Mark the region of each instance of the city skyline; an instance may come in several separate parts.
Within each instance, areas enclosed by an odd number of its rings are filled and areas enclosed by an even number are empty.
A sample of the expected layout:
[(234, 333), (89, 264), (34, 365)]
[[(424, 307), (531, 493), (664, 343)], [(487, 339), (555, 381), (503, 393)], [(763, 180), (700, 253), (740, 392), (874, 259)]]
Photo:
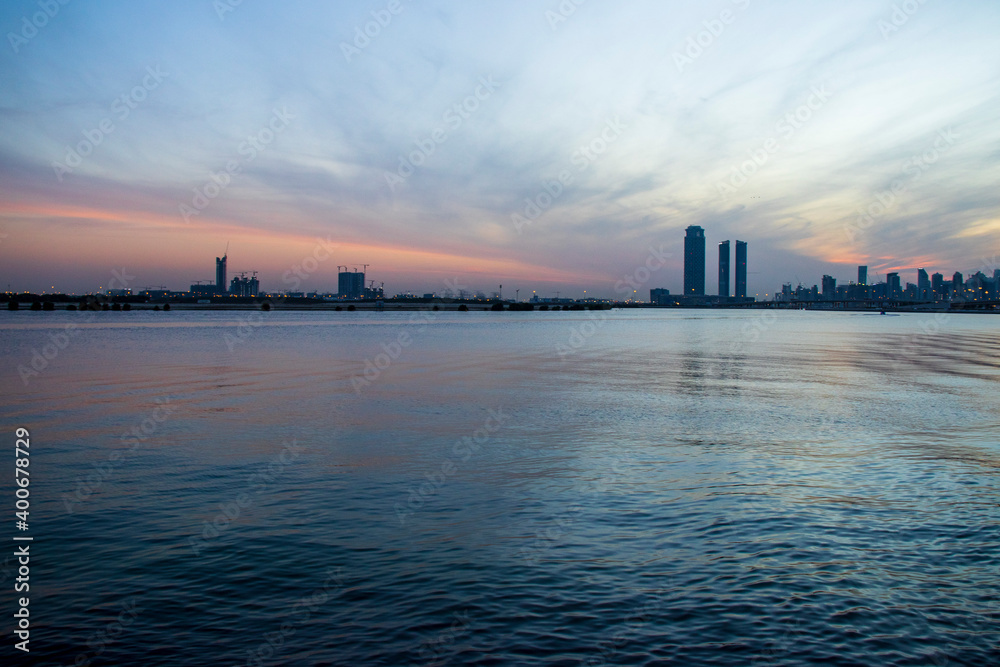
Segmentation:
[[(572, 11), (520, 1), (495, 9), (443, 0), (432, 3), (357, 3), (349, 7), (302, 1), (281, 12), (259, 5), (183, 1), (151, 9), (121, 2), (59, 4), (55, 15), (33, 23), (38, 2), (7, 2), (0, 10), (6, 45), (0, 52), (5, 133), (0, 143), (0, 283), (18, 289), (84, 292), (109, 283), (111, 272), (126, 267), (141, 285), (184, 285), (206, 276), (190, 249), (239, 241), (245, 265), (278, 278), (308, 255), (318, 238), (338, 243), (337, 257), (377, 263), (385, 283), (431, 292), (456, 276), (481, 285), (522, 282), (547, 291), (599, 290), (614, 298), (614, 284), (643, 263), (651, 245), (671, 254), (654, 281), (680, 293), (683, 258), (679, 232), (694, 224), (712, 230), (713, 239), (751, 239), (755, 247), (747, 295), (770, 293), (783, 282), (851, 272), (859, 264), (881, 274), (924, 267), (932, 274), (994, 255), (998, 230), (996, 98), (1000, 96), (993, 36), (1000, 25), (1000, 8), (989, 2), (918, 3), (916, 12), (893, 18), (892, 5), (862, 0), (817, 7), (783, 3), (630, 3), (624, 7), (569, 3)], [(324, 289), (333, 269), (303, 280), (305, 289)], [(594, 47), (594, 35), (616, 46), (608, 54)], [(710, 252), (705, 275), (717, 275), (716, 257)]]
[[(923, 267), (912, 269), (916, 282), (911, 283), (898, 271), (886, 273), (883, 281), (876, 272), (874, 282), (869, 282), (869, 266), (856, 266), (857, 281), (841, 282), (838, 277), (825, 274), (809, 288), (809, 281), (782, 282), (780, 291), (746, 294), (748, 242), (737, 240), (735, 255), (735, 283), (732, 293), (728, 289), (731, 265), (729, 240), (719, 242), (717, 295), (707, 294), (704, 289), (706, 277), (706, 230), (693, 225), (684, 232), (684, 263), (680, 278), (687, 287), (679, 293), (663, 286), (649, 288), (650, 302), (668, 304), (677, 300), (670, 296), (708, 297), (707, 303), (715, 303), (715, 296), (763, 302), (796, 300), (821, 301), (880, 299), (924, 301), (963, 299), (966, 292), (984, 289), (992, 300), (1000, 290), (1000, 270), (997, 257), (983, 258), (978, 268), (967, 272), (956, 271), (949, 276), (937, 271), (932, 275)], [(260, 282), (257, 271), (241, 271), (228, 282), (228, 259), (229, 243), (222, 257), (215, 257), (215, 281), (199, 280), (190, 285), (190, 289), (171, 289), (165, 285), (139, 287), (124, 269), (114, 271), (109, 286), (79, 293), (62, 292), (68, 294), (149, 295), (158, 297), (167, 294), (208, 297), (217, 296), (260, 297), (273, 294), (333, 296), (349, 300), (385, 298), (384, 281), (376, 288), (374, 279), (367, 288), (366, 273), (370, 264), (362, 264), (363, 270), (347, 265), (336, 265), (335, 288), (325, 285), (312, 289), (301, 289), (305, 278), (315, 273), (318, 280), (328, 278), (319, 261), (310, 258), (282, 276), (284, 284), (276, 288)], [(499, 299), (502, 291), (494, 291), (482, 285), (463, 285), (459, 282), (446, 281), (444, 290), (424, 291), (403, 286), (394, 295), (477, 296)], [(554, 297), (565, 293), (565, 299), (646, 302), (637, 288), (630, 292), (619, 283), (616, 295), (610, 298), (591, 288), (574, 297), (571, 292), (554, 291)], [(525, 291), (524, 301), (552, 298), (552, 294), (539, 294), (528, 285), (514, 289), (516, 294)], [(59, 294), (58, 290), (39, 290), (37, 294)], [(31, 293), (27, 290), (8, 290), (6, 294)], [(313, 253), (325, 263), (333, 257)], [(634, 279), (626, 283), (631, 287), (645, 287), (634, 283)], [(658, 283), (649, 272), (650, 284)], [(686, 291), (689, 286), (702, 291)]]
[(9, 607), (10, 665), (517, 665), (1000, 665), (1000, 633), (989, 554), (996, 552), (1000, 277), (1000, 0), (284, 0), (4, 0), (0, 5), (0, 320), (5, 417), (13, 456), (6, 501), (14, 506), (3, 573), (17, 596)]

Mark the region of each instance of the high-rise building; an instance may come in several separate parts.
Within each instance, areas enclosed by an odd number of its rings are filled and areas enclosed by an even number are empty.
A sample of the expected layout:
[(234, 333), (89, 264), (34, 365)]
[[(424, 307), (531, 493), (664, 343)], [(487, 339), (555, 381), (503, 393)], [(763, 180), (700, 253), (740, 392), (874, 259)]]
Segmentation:
[(239, 275), (234, 277), (231, 282), (229, 291), (231, 295), (242, 297), (254, 297), (258, 295), (259, 291), (259, 281), (255, 271), (251, 277), (247, 277), (244, 272)]
[(227, 291), (227, 255), (220, 258), (216, 257), (216, 279), (215, 288), (217, 294), (225, 294)]
[(867, 286), (867, 273), (868, 267), (865, 265), (858, 265), (858, 284), (863, 286)]
[(917, 288), (918, 298), (922, 300), (930, 300), (930, 280), (927, 271), (921, 267), (918, 271), (918, 277)]
[(828, 275), (824, 275), (822, 278), (822, 292), (824, 300), (835, 300), (837, 295), (836, 279)]
[(976, 271), (968, 280), (966, 298), (970, 298), (973, 300), (981, 300), (985, 298), (987, 289), (988, 281), (987, 277), (980, 271)]
[(901, 282), (898, 273), (888, 273), (886, 277), (887, 289), (886, 299), (899, 299), (902, 295), (902, 291)]
[(934, 300), (939, 300), (945, 295), (944, 284), (944, 276), (940, 273), (934, 273), (931, 277), (931, 288)]
[(719, 280), (718, 295), (728, 297), (730, 294), (729, 288), (730, 284), (730, 243), (729, 240), (719, 243)]
[(747, 242), (737, 240), (735, 250), (735, 296), (739, 298), (746, 298), (747, 294)]
[(703, 227), (697, 226), (689, 226), (686, 230), (685, 242), (684, 279), (684, 296), (705, 295), (705, 239)]
[(338, 287), (338, 293), (340, 298), (347, 299), (360, 299), (364, 296), (365, 272), (345, 272), (339, 272)]
[(960, 299), (964, 298), (965, 287), (964, 284), (964, 276), (959, 272), (955, 272), (952, 281), (952, 299)]

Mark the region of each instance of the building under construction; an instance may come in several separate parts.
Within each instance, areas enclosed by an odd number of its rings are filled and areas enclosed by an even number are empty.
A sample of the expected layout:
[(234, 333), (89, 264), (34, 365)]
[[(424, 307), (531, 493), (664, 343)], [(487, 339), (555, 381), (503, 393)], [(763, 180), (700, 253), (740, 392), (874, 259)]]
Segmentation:
[(245, 271), (233, 278), (230, 284), (229, 291), (229, 296), (248, 297), (256, 297), (260, 290), (256, 270), (248, 277)]
[[(346, 265), (338, 266), (338, 289), (337, 298), (347, 300), (376, 299), (383, 299), (383, 286), (375, 287), (374, 282), (366, 289), (365, 282), (365, 270), (359, 271), (355, 267), (353, 271), (348, 271)], [(364, 264), (364, 268), (366, 271), (368, 265)]]

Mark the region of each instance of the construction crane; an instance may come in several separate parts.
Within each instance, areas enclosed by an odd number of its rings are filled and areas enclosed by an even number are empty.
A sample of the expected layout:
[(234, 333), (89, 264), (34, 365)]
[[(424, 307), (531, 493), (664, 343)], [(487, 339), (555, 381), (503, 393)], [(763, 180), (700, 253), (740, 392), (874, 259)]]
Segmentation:
[(363, 270), (366, 274), (367, 272), (367, 267), (371, 264), (363, 264)]

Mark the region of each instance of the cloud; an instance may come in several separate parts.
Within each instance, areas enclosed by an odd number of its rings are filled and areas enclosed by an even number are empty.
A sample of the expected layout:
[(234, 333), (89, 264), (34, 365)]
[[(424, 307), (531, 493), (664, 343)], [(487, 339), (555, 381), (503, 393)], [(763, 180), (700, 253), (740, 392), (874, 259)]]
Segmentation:
[[(51, 242), (27, 244), (33, 254), (22, 266), (44, 267), (58, 227), (119, 235), (114, 250), (132, 257), (167, 229), (180, 229), (189, 245), (157, 265), (184, 286), (190, 253), (213, 257), (220, 238), (269, 239), (291, 250), (311, 235), (330, 235), (386, 262), (376, 269), (400, 282), (389, 290), (433, 286), (436, 256), (442, 272), (468, 266), (490, 285), (489, 271), (534, 282), (612, 294), (613, 282), (641, 261), (650, 242), (680, 244), (686, 225), (702, 224), (711, 242), (737, 238), (752, 243), (752, 291), (771, 292), (790, 277), (783, 267), (819, 276), (876, 258), (895, 257), (899, 266), (932, 259), (944, 269), (968, 264), (995, 231), (1000, 130), (995, 121), (1000, 85), (994, 76), (1000, 57), (993, 46), (1000, 10), (993, 2), (928, 3), (887, 39), (877, 24), (890, 9), (861, 0), (833, 4), (636, 2), (624, 7), (587, 2), (553, 28), (542, 5), (525, 0), (495, 5), (409, 2), (349, 60), (342, 50), (386, 3), (335, 4), (306, 0), (275, 8), (246, 2), (220, 20), (207, 3), (188, 0), (150, 9), (123, 2), (70, 5), (20, 53), (1, 53), (0, 117), (8, 130), (0, 140), (0, 222)], [(295, 121), (243, 169), (192, 225), (184, 225), (177, 208), (239, 154), (242, 143), (265, 127), (275, 108), (291, 109)], [(148, 66), (159, 66), (170, 75), (61, 183), (51, 166), (110, 113), (115, 100), (133, 89)], [(843, 231), (876, 196), (901, 178), (911, 178), (893, 206), (852, 243)], [(519, 235), (510, 219), (566, 169), (575, 177), (539, 219)], [(672, 57), (725, 9), (736, 16), (693, 63), (679, 72)], [(940, 130), (953, 127), (963, 139), (917, 178), (908, 177), (908, 161), (926, 152)], [(733, 196), (724, 199), (717, 188), (773, 137), (780, 145)], [(573, 157), (618, 116), (629, 128), (581, 171)], [(398, 188), (385, 179), (441, 129), (446, 133)], [(831, 95), (789, 134), (778, 123), (807, 103), (817, 86), (827, 86)], [(99, 274), (107, 260), (105, 252), (73, 256), (81, 276)], [(475, 94), (484, 77), (496, 79), (497, 89), (462, 114), (454, 109)], [(32, 287), (48, 281), (40, 268), (0, 277)], [(659, 286), (680, 289), (680, 271), (668, 265)], [(21, 20), (13, 4), (0, 9), (0, 26)], [(262, 281), (277, 280), (275, 263)], [(5, 261), (13, 244), (0, 245)]]

